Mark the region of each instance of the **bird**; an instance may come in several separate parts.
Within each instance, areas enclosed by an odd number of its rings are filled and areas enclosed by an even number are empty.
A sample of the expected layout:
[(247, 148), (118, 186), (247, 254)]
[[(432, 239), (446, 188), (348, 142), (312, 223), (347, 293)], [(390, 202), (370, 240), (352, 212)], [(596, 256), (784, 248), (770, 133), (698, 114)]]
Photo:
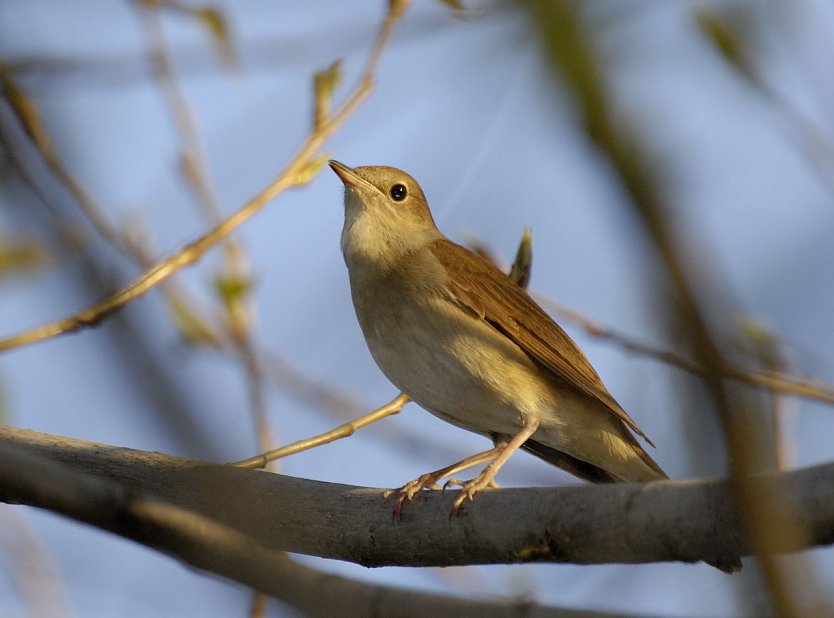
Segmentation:
[[(328, 164), (344, 184), (344, 222), (340, 243), (349, 278), (351, 295), (357, 319), (371, 355), (383, 374), (413, 401), (442, 420), (490, 439), (494, 447), (422, 476), (385, 495), (396, 496), (394, 516), (423, 489), (439, 489), (438, 481), (481, 464), (488, 464), (471, 481), (450, 480), (461, 489), (451, 508), (454, 516), (480, 492), (496, 486), (495, 475), (515, 452), (522, 450), (591, 483), (640, 482), (663, 480), (669, 477), (640, 444), (636, 436), (655, 446), (608, 391), (595, 369), (566, 332), (517, 284), (489, 260), (448, 239), (436, 226), (421, 186), (406, 172), (387, 166), (350, 167), (332, 159)], [(741, 567), (739, 560), (731, 560), (713, 564), (728, 573)]]

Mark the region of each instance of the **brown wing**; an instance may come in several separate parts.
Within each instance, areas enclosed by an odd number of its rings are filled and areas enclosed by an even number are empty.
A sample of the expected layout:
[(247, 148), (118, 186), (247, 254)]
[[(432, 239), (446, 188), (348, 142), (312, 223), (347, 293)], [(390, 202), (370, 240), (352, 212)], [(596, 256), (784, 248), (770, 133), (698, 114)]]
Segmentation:
[[(489, 261), (446, 239), (432, 242), (430, 249), (447, 271), (455, 272), (456, 276), (449, 281), (452, 295), (459, 304), (478, 315), (518, 345), (525, 353), (550, 371), (558, 379), (599, 402), (654, 447), (651, 441), (608, 392), (598, 375), (578, 347), (555, 321), (521, 288)], [(523, 323), (515, 319), (518, 314), (527, 316)]]

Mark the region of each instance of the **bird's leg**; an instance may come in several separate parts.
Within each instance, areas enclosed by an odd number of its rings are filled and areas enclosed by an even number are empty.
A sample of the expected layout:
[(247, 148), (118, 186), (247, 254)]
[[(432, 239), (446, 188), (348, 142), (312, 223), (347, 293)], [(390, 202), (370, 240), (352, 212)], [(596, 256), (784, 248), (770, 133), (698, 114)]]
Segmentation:
[[(444, 490), (450, 487), (464, 487), (468, 481), (464, 481), (456, 478), (452, 478), (445, 482), (442, 488)], [(488, 488), (492, 489), (496, 489), (501, 488), (499, 484), (493, 480), (488, 484)]]
[[(493, 438), (494, 444), (494, 448), (489, 451), (495, 454), (495, 456), (505, 448), (509, 439), (507, 436), (502, 436)], [(455, 478), (451, 478), (445, 482), (442, 489), (445, 491), (448, 487), (462, 487), (467, 482)], [(493, 480), (490, 484), (490, 488), (499, 488), (500, 486)], [(459, 470), (449, 471), (448, 475), (453, 474)]]
[(417, 493), (424, 489), (441, 489), (437, 484), (439, 479), (468, 469), (496, 458), (500, 454), (502, 446), (497, 444), (492, 449), (473, 455), (451, 465), (423, 475), (400, 488), (385, 491), (382, 496), (384, 500), (396, 494), (396, 499), (393, 512), (394, 519), (399, 520), (403, 504), (406, 500), (411, 501)]
[(473, 500), (475, 495), (482, 490), (493, 486), (496, 474), (513, 453), (519, 449), (538, 429), (539, 421), (538, 417), (528, 418), (522, 429), (506, 443), (497, 443), (494, 450), (499, 451), (490, 463), (478, 476), (471, 480), (460, 484), (461, 488), (460, 495), (454, 502), (450, 516), (458, 515), (461, 508), (466, 500)]

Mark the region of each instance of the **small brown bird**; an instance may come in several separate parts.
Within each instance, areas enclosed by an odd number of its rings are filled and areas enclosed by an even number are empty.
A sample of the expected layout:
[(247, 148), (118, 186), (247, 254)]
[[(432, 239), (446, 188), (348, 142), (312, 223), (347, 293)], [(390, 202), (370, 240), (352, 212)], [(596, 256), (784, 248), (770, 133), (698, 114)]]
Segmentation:
[[(636, 440), (632, 431), (652, 443), (606, 389), (596, 371), (563, 329), (519, 286), (489, 261), (448, 239), (437, 229), (421, 188), (411, 176), (395, 168), (378, 166), (351, 168), (332, 160), (329, 165), (345, 184), (345, 219), (340, 243), (349, 274), (355, 312), (373, 359), (390, 381), (420, 405), (443, 420), (492, 439), (494, 447), (445, 468), (424, 475), (397, 490), (395, 514), (422, 489), (436, 488), (439, 479), (483, 463), (489, 463), (472, 481), (451, 481), (463, 488), (453, 506), (453, 514), (483, 489), (494, 486), (495, 474), (516, 450), (522, 449), (585, 480), (596, 483), (646, 481), (669, 478)], [(736, 561), (716, 567), (734, 571)]]

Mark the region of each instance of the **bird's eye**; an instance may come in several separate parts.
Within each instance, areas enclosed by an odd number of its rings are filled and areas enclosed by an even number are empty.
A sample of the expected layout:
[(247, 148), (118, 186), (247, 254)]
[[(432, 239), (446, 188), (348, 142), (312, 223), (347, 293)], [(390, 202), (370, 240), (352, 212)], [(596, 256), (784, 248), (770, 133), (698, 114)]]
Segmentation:
[(390, 192), (391, 198), (395, 201), (400, 202), (404, 200), (407, 196), (407, 189), (405, 185), (399, 183), (391, 186)]

